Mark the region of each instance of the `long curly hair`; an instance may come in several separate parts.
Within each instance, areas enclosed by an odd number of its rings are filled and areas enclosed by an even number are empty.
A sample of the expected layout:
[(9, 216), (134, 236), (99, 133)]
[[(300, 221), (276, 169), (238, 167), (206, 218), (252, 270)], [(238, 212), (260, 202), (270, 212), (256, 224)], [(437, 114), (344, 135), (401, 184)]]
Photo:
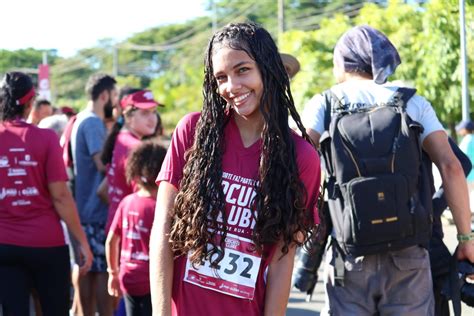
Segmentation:
[[(218, 217), (226, 224), (225, 204), (222, 182), (222, 159), (225, 145), (224, 130), (232, 112), (225, 101), (218, 93), (218, 85), (213, 73), (212, 55), (222, 47), (245, 51), (257, 63), (262, 79), (264, 88), (259, 107), (264, 121), (258, 183), (252, 206), (255, 223), (252, 238), (259, 252), (263, 252), (263, 246), (283, 241), (282, 252), (286, 254), (291, 243), (301, 244), (297, 237), (299, 233), (309, 235), (314, 223), (311, 213), (304, 207), (308, 197), (304, 186), (299, 177), (294, 143), (288, 121), (288, 115), (290, 114), (304, 138), (310, 142), (296, 110), (290, 89), (290, 82), (277, 48), (270, 34), (262, 27), (253, 23), (238, 23), (228, 25), (214, 34), (208, 45), (205, 58), (205, 76), (203, 86), (203, 108), (196, 128), (194, 144), (187, 153), (183, 177), (174, 207), (174, 218), (170, 235), (170, 242), (175, 255), (185, 254), (192, 251), (190, 259), (193, 264), (199, 264), (207, 259), (211, 259), (211, 266), (216, 267), (223, 257), (223, 251), (227, 230), (226, 225), (219, 226)], [(220, 243), (216, 244), (217, 235), (221, 236)]]

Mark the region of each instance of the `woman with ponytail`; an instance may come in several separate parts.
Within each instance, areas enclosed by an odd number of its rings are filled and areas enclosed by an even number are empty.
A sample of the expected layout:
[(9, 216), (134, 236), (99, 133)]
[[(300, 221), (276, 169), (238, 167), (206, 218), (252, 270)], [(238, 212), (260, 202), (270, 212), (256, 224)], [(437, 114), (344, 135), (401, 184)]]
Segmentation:
[[(159, 188), (156, 211), (150, 246), (150, 276), (153, 310), (156, 315), (284, 315), (288, 299), (295, 251), (318, 221), (316, 206), (320, 182), (320, 163), (318, 155), (310, 143), (294, 105), (290, 89), (289, 79), (273, 39), (265, 29), (252, 23), (229, 24), (214, 34), (209, 43), (205, 59), (202, 112), (186, 115), (178, 124), (157, 181)], [(298, 136), (288, 125), (289, 114), (296, 123), (303, 137)]]
[(111, 224), (117, 208), (122, 199), (135, 191), (135, 183), (129, 184), (126, 178), (126, 162), (129, 151), (139, 145), (143, 138), (154, 133), (157, 124), (156, 107), (160, 104), (154, 99), (151, 91), (129, 88), (121, 90), (120, 106), (117, 113), (117, 119), (105, 143), (101, 158), (102, 162), (107, 166), (107, 172), (106, 176), (108, 189), (108, 197), (109, 205), (106, 232), (108, 231)]
[(53, 130), (39, 128), (26, 122), (35, 100), (35, 92), (31, 78), (21, 72), (11, 72), (6, 74), (0, 84), (0, 162), (0, 304), (4, 307), (4, 315), (28, 315), (30, 287), (34, 288), (38, 294), (43, 315), (69, 315), (70, 265), (69, 255), (60, 221), (64, 220), (68, 229), (79, 243), (81, 259), (80, 273), (84, 274), (89, 270), (92, 260), (91, 250), (81, 226), (75, 203), (66, 184), (67, 176), (62, 161), (62, 155), (58, 138)]

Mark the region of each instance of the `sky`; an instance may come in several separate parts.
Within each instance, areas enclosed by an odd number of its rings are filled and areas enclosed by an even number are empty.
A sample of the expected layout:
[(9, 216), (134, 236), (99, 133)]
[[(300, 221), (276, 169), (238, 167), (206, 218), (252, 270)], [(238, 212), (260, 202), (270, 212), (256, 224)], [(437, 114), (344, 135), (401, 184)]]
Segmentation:
[(14, 50), (27, 48), (44, 49), (57, 49), (60, 56), (67, 57), (74, 55), (77, 50), (95, 46), (100, 39), (109, 38), (120, 41), (140, 32), (156, 26), (185, 21), (198, 16), (202, 16), (207, 14), (204, 9), (205, 0), (8, 0), (2, 3), (2, 16), (0, 20), (0, 49)]

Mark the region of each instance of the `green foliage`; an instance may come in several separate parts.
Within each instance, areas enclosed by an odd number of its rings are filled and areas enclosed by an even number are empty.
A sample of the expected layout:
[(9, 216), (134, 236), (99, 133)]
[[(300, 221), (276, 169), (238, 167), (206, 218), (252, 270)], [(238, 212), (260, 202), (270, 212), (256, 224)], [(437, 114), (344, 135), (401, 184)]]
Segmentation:
[[(399, 50), (402, 62), (392, 80), (401, 80), (417, 88), (419, 94), (425, 96), (433, 105), (439, 117), (446, 125), (451, 126), (461, 118), (461, 75), (458, 0), (411, 1), (410, 5), (400, 0), (383, 1), (327, 0), (284, 0), (286, 33), (278, 34), (278, 1), (230, 0), (215, 0), (215, 23), (220, 27), (230, 22), (250, 20), (260, 23), (278, 40), (280, 51), (292, 54), (301, 62), (301, 70), (291, 82), (294, 99), (299, 109), (314, 95), (328, 88), (335, 83), (332, 72), (332, 52), (337, 39), (353, 25), (368, 24), (384, 32)], [(87, 78), (94, 72), (112, 73), (116, 68), (119, 86), (125, 85), (151, 89), (158, 100), (167, 106), (160, 109), (167, 130), (171, 130), (180, 118), (187, 112), (200, 110), (202, 101), (203, 61), (205, 48), (212, 33), (213, 11), (212, 1), (208, 0), (209, 16), (201, 17), (182, 23), (158, 26), (132, 36), (123, 42), (116, 43), (109, 39), (102, 40), (94, 47), (81, 50), (72, 58), (59, 58), (54, 50), (48, 51), (48, 61), (51, 65), (51, 84), (54, 102), (59, 105), (67, 104), (79, 109), (85, 105), (84, 88)], [(29, 48), (16, 51), (0, 50), (0, 73), (19, 68), (35, 69), (42, 60), (42, 51)], [(466, 14), (467, 56), (474, 57), (474, 19), (473, 0), (466, 2)], [(468, 59), (470, 95), (474, 95), (474, 64)], [(114, 55), (117, 63), (114, 68)]]
[(350, 26), (348, 17), (341, 15), (337, 15), (330, 19), (326, 18), (322, 20), (320, 29), (313, 31), (293, 31), (285, 32), (280, 38), (280, 51), (292, 54), (298, 59), (301, 65), (301, 71), (295, 77), (291, 83), (295, 103), (299, 109), (314, 95), (328, 88), (335, 83), (332, 74), (332, 63), (333, 49), (337, 40)]
[[(399, 1), (391, 0), (387, 8), (381, 8), (374, 5), (367, 5), (360, 11), (360, 15), (356, 19), (356, 23), (366, 23), (384, 32), (391, 40), (397, 48), (402, 59), (402, 63), (398, 69), (393, 79), (400, 79), (416, 87), (419, 94), (427, 98), (433, 106), (438, 116), (445, 125), (451, 127), (460, 119), (461, 109), (460, 45), (459, 13), (457, 1), (432, 0), (424, 7), (399, 4)], [(467, 32), (467, 43), (473, 43), (474, 36), (472, 24), (474, 11), (472, 6), (466, 6), (466, 20), (471, 27)], [(470, 83), (474, 80), (472, 63), (470, 63)], [(473, 52), (472, 45), (469, 50)]]
[[(434, 0), (426, 6), (426, 12), (423, 17), (423, 28), (418, 40), (423, 44), (418, 52), (419, 58), (423, 58), (423, 63), (419, 64), (417, 75), (415, 82), (421, 93), (427, 97), (435, 107), (438, 116), (449, 125), (454, 125), (454, 123), (460, 119), (461, 107), (460, 36), (458, 3), (449, 3), (439, 0)], [(466, 43), (474, 43), (474, 37), (472, 24), (474, 11), (472, 6), (466, 6), (466, 21), (472, 21), (465, 25), (470, 25), (471, 29), (466, 31)], [(472, 61), (469, 65), (469, 72), (470, 76), (469, 80), (472, 85), (474, 78)], [(473, 48), (471, 45), (468, 56), (472, 56)]]
[(125, 76), (116, 76), (117, 84), (120, 87), (142, 87), (141, 80), (140, 78), (134, 75), (129, 75)]
[(178, 73), (166, 72), (164, 75), (157, 78), (152, 81), (150, 87), (158, 101), (165, 104), (165, 107), (158, 109), (163, 116), (163, 120), (166, 129), (172, 129), (182, 116), (193, 111), (200, 111), (202, 104), (202, 93), (203, 67), (195, 67), (187, 65), (178, 70)]
[[(0, 73), (5, 73), (17, 69), (22, 69), (27, 68), (32, 69), (37, 69), (39, 64), (42, 64), (44, 50), (38, 50), (30, 48), (11, 51), (0, 49)], [(54, 63), (58, 58), (56, 50), (46, 50), (48, 61), (50, 63)]]
[[(372, 3), (365, 4), (360, 10), (355, 18), (351, 19), (346, 15), (337, 15), (321, 20), (319, 29), (312, 31), (287, 31), (280, 38), (281, 51), (290, 53), (296, 56), (302, 65), (300, 73), (293, 79), (292, 89), (297, 106), (301, 109), (311, 96), (324, 90), (334, 84), (332, 73), (332, 51), (339, 36), (354, 25), (367, 24), (380, 30), (387, 35), (399, 51), (402, 62), (392, 80), (400, 80), (417, 88), (419, 94), (424, 96), (432, 103), (438, 116), (450, 128), (460, 119), (461, 106), (460, 46), (458, 1), (432, 0), (425, 6), (403, 4), (399, 1), (393, 0), (383, 7)], [(468, 56), (474, 56), (474, 47), (469, 43), (474, 43), (474, 11), (472, 5), (466, 5), (466, 31), (468, 47)], [(474, 78), (473, 62), (469, 62), (469, 81), (472, 85)], [(471, 110), (473, 90), (471, 87)]]

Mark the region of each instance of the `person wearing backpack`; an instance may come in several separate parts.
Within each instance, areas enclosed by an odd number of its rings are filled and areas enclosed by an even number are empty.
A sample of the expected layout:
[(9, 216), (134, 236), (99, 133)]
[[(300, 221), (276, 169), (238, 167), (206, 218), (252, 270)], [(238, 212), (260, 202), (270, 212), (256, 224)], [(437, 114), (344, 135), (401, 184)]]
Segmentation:
[(454, 218), (458, 233), (458, 258), (474, 262), (474, 237), (472, 233), (467, 185), (462, 168), (450, 147), (447, 136), (430, 103), (412, 90), (387, 83), (387, 79), (401, 62), (397, 50), (385, 35), (370, 26), (357, 26), (346, 32), (338, 41), (334, 50), (334, 74), (338, 83), (329, 90), (313, 98), (306, 106), (302, 117), (308, 133), (315, 144), (320, 147), (326, 170), (330, 219), (333, 225), (331, 244), (326, 255), (325, 275), (326, 305), (321, 315), (434, 315), (434, 305), (428, 248), (432, 228), (431, 189), (426, 168), (422, 162), (422, 148), (439, 169), (443, 180), (445, 196)]

